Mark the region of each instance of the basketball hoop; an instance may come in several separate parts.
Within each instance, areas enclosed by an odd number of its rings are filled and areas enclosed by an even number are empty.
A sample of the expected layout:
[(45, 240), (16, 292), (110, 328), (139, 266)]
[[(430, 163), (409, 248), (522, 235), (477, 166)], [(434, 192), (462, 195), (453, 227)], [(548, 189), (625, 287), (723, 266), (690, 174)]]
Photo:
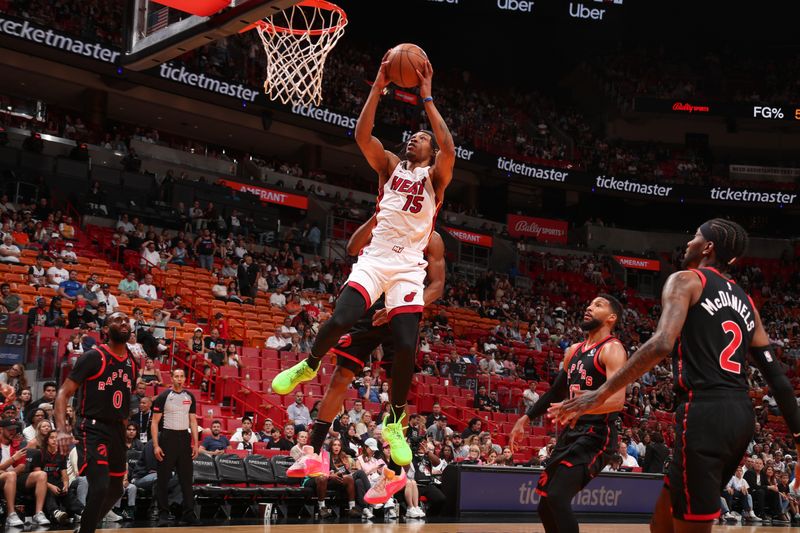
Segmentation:
[(291, 7), (270, 16), (256, 24), (256, 28), (262, 40), (267, 57), (266, 79), (264, 84), (265, 92), (271, 100), (280, 100), (283, 104), (294, 103), (305, 105), (318, 105), (321, 101), (324, 66), (327, 56), (343, 34), (347, 22), (347, 16), (343, 9), (325, 0), (304, 0)]

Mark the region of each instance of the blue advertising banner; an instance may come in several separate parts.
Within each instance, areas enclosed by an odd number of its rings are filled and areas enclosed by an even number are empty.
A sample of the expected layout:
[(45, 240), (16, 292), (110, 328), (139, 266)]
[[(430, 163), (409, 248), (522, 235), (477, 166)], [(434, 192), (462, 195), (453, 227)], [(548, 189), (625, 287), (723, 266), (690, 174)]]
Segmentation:
[[(536, 512), (540, 497), (535, 490), (541, 471), (523, 467), (496, 468), (489, 470), (480, 467), (475, 469), (463, 467), (460, 473), (460, 494), (459, 511), (467, 512)], [(647, 514), (652, 513), (659, 494), (663, 486), (663, 477), (644, 474), (623, 473), (619, 474), (602, 474), (593, 480), (572, 499), (572, 507), (575, 512), (598, 513), (618, 513)]]

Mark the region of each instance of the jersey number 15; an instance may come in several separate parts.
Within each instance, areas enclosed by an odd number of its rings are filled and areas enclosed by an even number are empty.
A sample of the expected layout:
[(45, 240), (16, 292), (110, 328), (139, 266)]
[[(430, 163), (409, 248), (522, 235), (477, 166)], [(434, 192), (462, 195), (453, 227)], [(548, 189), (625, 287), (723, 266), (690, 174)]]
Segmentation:
[(422, 208), (423, 204), (424, 196), (418, 195), (407, 195), (407, 198), (405, 204), (402, 209), (404, 211), (408, 211), (415, 214), (420, 212)]

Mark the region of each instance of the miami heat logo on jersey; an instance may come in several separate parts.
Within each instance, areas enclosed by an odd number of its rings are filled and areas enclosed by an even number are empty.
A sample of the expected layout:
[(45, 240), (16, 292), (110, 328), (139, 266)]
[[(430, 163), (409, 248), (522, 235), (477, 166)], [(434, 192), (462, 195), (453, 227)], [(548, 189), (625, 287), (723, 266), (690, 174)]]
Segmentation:
[(398, 248), (398, 250), (408, 249), (423, 252), (427, 245), (433, 230), (435, 218), (441, 203), (436, 196), (429, 173), (430, 167), (420, 167), (410, 170), (405, 166), (409, 163), (404, 161), (397, 165), (379, 193), (377, 209), (377, 224), (373, 232), (373, 239)]

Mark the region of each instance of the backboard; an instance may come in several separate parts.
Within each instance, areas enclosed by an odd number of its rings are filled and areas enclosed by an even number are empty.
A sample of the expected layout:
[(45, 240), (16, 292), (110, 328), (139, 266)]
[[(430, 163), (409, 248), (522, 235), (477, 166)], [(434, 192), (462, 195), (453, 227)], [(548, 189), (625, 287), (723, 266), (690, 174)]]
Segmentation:
[[(129, 0), (126, 18), (125, 53), (121, 60), (124, 67), (133, 70), (143, 70), (154, 67), (210, 42), (232, 35), (262, 19), (297, 4), (300, 0), (165, 0), (158, 2), (147, 0)], [(192, 14), (174, 6), (190, 6), (185, 8), (202, 15)]]

